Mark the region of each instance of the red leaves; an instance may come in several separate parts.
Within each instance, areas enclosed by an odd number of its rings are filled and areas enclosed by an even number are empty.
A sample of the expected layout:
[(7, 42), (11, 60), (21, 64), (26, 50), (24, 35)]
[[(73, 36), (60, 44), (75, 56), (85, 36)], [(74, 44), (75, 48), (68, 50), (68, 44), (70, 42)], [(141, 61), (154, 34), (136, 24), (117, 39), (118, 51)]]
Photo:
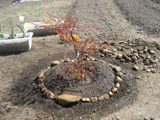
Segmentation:
[(72, 36), (74, 42), (80, 43), (79, 42), (78, 38), (77, 38), (74, 36)]
[(70, 40), (70, 36), (69, 38), (68, 34), (66, 34), (66, 39), (69, 40)]
[[(76, 63), (75, 62), (71, 62), (71, 64), (67, 66), (62, 68), (61, 75), (65, 75), (71, 78), (79, 80), (82, 80), (82, 77), (86, 78), (87, 77), (88, 77), (93, 70), (94, 67), (96, 67), (98, 66), (93, 63), (91, 65), (89, 64), (87, 58), (92, 55), (91, 54), (97, 50), (103, 49), (109, 46), (112, 42), (106, 45), (104, 42), (100, 44), (97, 44), (93, 37), (90, 37), (86, 39), (80, 39), (79, 35), (79, 31), (90, 32), (97, 32), (98, 30), (95, 25), (92, 29), (87, 28), (84, 24), (84, 22), (80, 23), (78, 19), (73, 17), (73, 14), (66, 14), (64, 17), (60, 18), (59, 18), (48, 13), (46, 13), (52, 16), (53, 18), (57, 18), (57, 21), (55, 25), (51, 25), (43, 26), (45, 28), (49, 28), (53, 30), (49, 32), (51, 32), (58, 33), (63, 39), (64, 40), (70, 43), (71, 46), (73, 44), (76, 55), (74, 56), (78, 59)], [(84, 57), (84, 55), (86, 60), (84, 65), (83, 59)], [(63, 21), (63, 22), (60, 21), (64, 20)]]

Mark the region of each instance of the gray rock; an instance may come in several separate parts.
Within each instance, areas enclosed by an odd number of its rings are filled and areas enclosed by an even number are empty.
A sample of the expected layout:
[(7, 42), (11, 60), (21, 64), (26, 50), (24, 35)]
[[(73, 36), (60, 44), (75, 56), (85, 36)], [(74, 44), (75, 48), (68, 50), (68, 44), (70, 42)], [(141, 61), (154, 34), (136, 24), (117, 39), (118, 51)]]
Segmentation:
[(133, 62), (137, 61), (137, 57), (135, 56), (134, 56), (130, 59), (132, 59), (132, 63)]
[(119, 61), (124, 62), (125, 62), (125, 59), (122, 59)]
[(145, 66), (144, 65), (143, 70), (145, 70), (149, 67)]
[(71, 104), (76, 103), (82, 99), (82, 97), (80, 96), (76, 96), (68, 94), (61, 94), (63, 95), (59, 95), (57, 98), (57, 100), (60, 104), (64, 106), (69, 105), (73, 105)]
[(115, 66), (112, 68), (116, 71), (121, 71), (121, 67), (117, 66)]
[(113, 58), (116, 58), (116, 55), (112, 55), (109, 57)]
[(98, 99), (99, 101), (103, 101), (104, 99), (104, 95), (100, 96)]
[(104, 57), (106, 55), (102, 54), (101, 53), (101, 57)]
[(151, 58), (150, 55), (147, 55), (146, 58), (149, 59)]
[(134, 49), (133, 52), (134, 53), (138, 53), (138, 51)]
[(89, 57), (90, 61), (94, 61), (97, 60), (93, 57)]
[(147, 49), (144, 49), (143, 52), (145, 55), (147, 53)]
[(140, 56), (143, 60), (145, 57), (145, 55), (141, 54), (143, 55), (139, 55), (139, 58)]
[(117, 82), (121, 84), (122, 82), (122, 77), (121, 79), (118, 75), (117, 77), (116, 75), (115, 82)]
[(108, 52), (108, 49), (103, 49), (103, 51), (102, 49), (103, 53)]
[(52, 67), (53, 66), (61, 63), (60, 61), (56, 60), (55, 60), (51, 62)]
[(143, 50), (142, 52), (140, 49), (139, 54), (143, 54)]
[(122, 59), (123, 55), (122, 54), (118, 54), (117, 58), (120, 59)]
[(157, 58), (157, 56), (153, 56), (153, 59), (156, 60)]
[(157, 59), (155, 60), (153, 59), (149, 59), (149, 62), (152, 64), (156, 63), (160, 60)]
[(114, 93), (118, 91), (118, 88), (117, 87), (113, 87), (111, 90), (112, 93)]
[(155, 69), (151, 69), (152, 74), (153, 73), (156, 73), (156, 70)]
[(141, 76), (136, 76), (136, 79), (141, 79)]
[(108, 63), (107, 64), (113, 68), (113, 70), (117, 71), (121, 71), (121, 67)]
[(138, 57), (139, 57), (139, 54), (138, 53), (134, 53), (135, 56)]
[(106, 100), (109, 100), (110, 98), (109, 94), (105, 94), (103, 95)]
[(122, 52), (126, 50), (125, 49), (124, 47), (121, 47), (121, 50)]
[(146, 65), (150, 65), (150, 64), (149, 60), (145, 60), (144, 63)]
[(116, 71), (116, 75), (120, 77), (121, 79), (122, 77), (122, 73), (118, 71), (117, 73)]
[(139, 67), (135, 65), (134, 65), (132, 69), (136, 71), (140, 70), (139, 69)]
[(134, 55), (130, 53), (131, 54), (127, 54), (128, 57), (133, 57)]
[(155, 51), (153, 50), (149, 50), (149, 54), (155, 54)]
[(151, 69), (147, 69), (146, 72), (151, 72)]
[(131, 62), (133, 60), (129, 57), (126, 57), (125, 60), (127, 62)]
[(144, 118), (144, 120), (151, 120), (148, 118)]
[(120, 88), (120, 83), (117, 82), (115, 85), (116, 88)]
[(131, 53), (133, 53), (133, 48), (130, 48)]
[(112, 51), (115, 52), (118, 50), (115, 48), (113, 48)]
[(91, 102), (97, 102), (98, 100), (98, 98), (96, 97), (92, 97), (90, 98)]
[(85, 102), (90, 102), (90, 98), (82, 98), (82, 101)]

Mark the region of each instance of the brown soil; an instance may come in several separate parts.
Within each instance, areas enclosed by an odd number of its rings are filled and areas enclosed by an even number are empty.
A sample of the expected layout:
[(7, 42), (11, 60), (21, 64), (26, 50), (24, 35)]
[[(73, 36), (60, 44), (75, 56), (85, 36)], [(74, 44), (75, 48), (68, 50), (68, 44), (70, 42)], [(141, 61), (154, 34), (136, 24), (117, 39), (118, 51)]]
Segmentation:
[[(0, 55), (0, 119), (5, 120), (16, 120), (29, 119), (33, 120), (37, 118), (40, 120), (47, 119), (62, 119), (66, 120), (77, 119), (90, 119), (100, 120), (98, 119), (107, 120), (116, 119), (131, 120), (149, 118), (160, 119), (159, 110), (160, 112), (159, 71), (159, 66), (157, 66), (157, 72), (153, 74), (140, 71), (138, 73), (141, 77), (141, 79), (134, 79), (137, 72), (133, 72), (131, 68), (132, 64), (123, 64), (116, 60), (111, 58), (99, 58), (100, 54), (92, 55), (97, 58), (113, 64), (119, 65), (122, 69), (123, 77), (123, 83), (118, 94), (117, 94), (109, 100), (95, 103), (81, 103), (68, 107), (64, 107), (52, 100), (43, 97), (38, 88), (35, 79), (38, 73), (48, 67), (52, 60), (58, 60), (62, 59), (65, 52), (72, 48), (65, 43), (62, 43), (60, 37), (56, 34), (51, 36), (37, 36), (32, 38), (32, 46), (31, 50), (23, 52), (3, 54)], [(159, 18), (160, 4), (156, 1), (151, 0), (136, 1), (132, 2), (128, 0), (120, 0), (116, 1), (106, 0), (82, 0), (76, 1), (72, 0), (68, 1), (64, 0), (58, 0), (56, 1), (48, 0), (37, 2), (28, 2), (18, 3), (13, 5), (10, 0), (4, 1), (0, 0), (0, 8), (1, 14), (0, 24), (2, 24), (2, 32), (6, 33), (10, 31), (9, 27), (18, 24), (18, 16), (23, 15), (26, 22), (36, 21), (50, 18), (44, 12), (45, 9), (53, 14), (56, 10), (60, 15), (69, 12), (74, 12), (74, 15), (85, 22), (88, 27), (93, 27), (95, 23), (100, 29), (100, 31), (94, 34), (95, 39), (100, 41), (111, 40), (118, 43), (120, 41), (134, 40), (136, 38), (142, 38), (150, 42), (155, 41), (159, 44)], [(45, 85), (56, 94), (61, 94), (62, 92), (91, 97), (92, 96), (96, 96), (98, 97), (108, 91), (113, 85), (115, 75), (111, 68), (107, 65), (96, 63), (99, 67), (100, 72), (95, 71), (94, 83), (80, 87), (73, 83), (68, 88), (68, 82), (62, 80), (56, 81), (52, 81), (52, 71), (58, 68), (54, 67), (47, 72), (45, 76)], [(159, 56), (159, 49), (158, 51), (155, 46), (150, 46), (151, 48), (155, 48), (158, 58)], [(75, 91), (75, 87), (79, 87), (82, 92)], [(144, 47), (142, 46), (135, 46), (135, 48)], [(146, 6), (147, 6), (145, 10), (140, 10)], [(16, 27), (15, 31), (19, 31)], [(109, 47), (113, 48), (116, 46), (111, 46)], [(144, 65), (138, 65), (141, 67)], [(58, 88), (63, 88), (62, 90)]]

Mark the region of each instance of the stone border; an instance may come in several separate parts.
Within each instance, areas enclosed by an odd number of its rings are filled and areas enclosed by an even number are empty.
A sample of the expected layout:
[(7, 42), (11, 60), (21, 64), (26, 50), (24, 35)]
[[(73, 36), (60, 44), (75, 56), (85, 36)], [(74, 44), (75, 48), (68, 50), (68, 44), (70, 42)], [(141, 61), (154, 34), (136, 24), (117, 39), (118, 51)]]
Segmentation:
[(39, 72), (38, 76), (37, 74), (38, 84), (39, 89), (40, 87), (41, 92), (43, 95), (44, 96), (48, 98), (53, 100), (57, 100), (60, 104), (64, 106), (70, 104), (72, 104), (81, 100), (83, 102), (90, 102), (95, 103), (93, 102), (103, 101), (104, 99), (108, 100), (112, 97), (113, 97), (115, 93), (118, 93), (118, 89), (120, 88), (120, 84), (123, 82), (122, 78), (121, 67), (108, 63), (104, 62), (106, 61), (100, 60), (99, 60), (93, 57), (89, 57), (89, 59), (87, 60), (94, 61), (98, 61), (102, 63), (107, 64), (116, 72), (115, 85), (115, 86), (111, 88), (111, 90), (107, 93), (102, 95), (98, 98), (99, 97), (94, 97), (88, 98), (90, 97), (84, 97), (84, 98), (80, 96), (71, 95), (67, 94), (63, 94), (58, 96), (53, 93), (48, 89), (45, 87), (44, 82), (42, 78), (43, 78), (45, 72), (47, 71), (53, 66), (60, 64), (64, 62), (74, 62), (77, 60), (70, 60), (69, 58), (65, 60), (61, 59), (60, 61), (56, 60), (55, 60), (51, 62), (51, 66), (50, 66), (45, 70), (41, 72)]

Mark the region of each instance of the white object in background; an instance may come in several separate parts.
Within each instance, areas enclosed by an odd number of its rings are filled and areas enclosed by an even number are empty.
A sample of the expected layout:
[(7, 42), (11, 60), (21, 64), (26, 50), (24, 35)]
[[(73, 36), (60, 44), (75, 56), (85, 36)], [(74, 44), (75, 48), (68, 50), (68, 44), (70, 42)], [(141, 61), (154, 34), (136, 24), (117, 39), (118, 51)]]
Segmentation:
[(0, 53), (8, 53), (20, 51), (24, 51), (29, 50), (31, 49), (32, 41), (33, 32), (28, 32), (27, 31), (26, 36), (27, 37), (23, 38), (23, 34), (21, 33), (17, 33), (16, 36), (18, 38), (12, 39), (7, 39), (9, 36), (9, 34), (4, 35), (4, 36), (6, 40), (0, 40)]
[[(25, 23), (24, 26), (25, 31), (32, 32), (35, 34), (33, 35), (43, 35), (52, 34), (49, 32), (53, 30), (53, 29), (56, 30), (56, 28), (54, 29), (55, 28), (49, 29), (51, 28), (45, 28), (42, 26), (46, 26), (55, 25), (58, 21), (58, 19), (57, 18), (53, 19), (56, 20), (52, 23), (37, 22)], [(62, 19), (61, 23), (63, 24), (64, 22)]]

